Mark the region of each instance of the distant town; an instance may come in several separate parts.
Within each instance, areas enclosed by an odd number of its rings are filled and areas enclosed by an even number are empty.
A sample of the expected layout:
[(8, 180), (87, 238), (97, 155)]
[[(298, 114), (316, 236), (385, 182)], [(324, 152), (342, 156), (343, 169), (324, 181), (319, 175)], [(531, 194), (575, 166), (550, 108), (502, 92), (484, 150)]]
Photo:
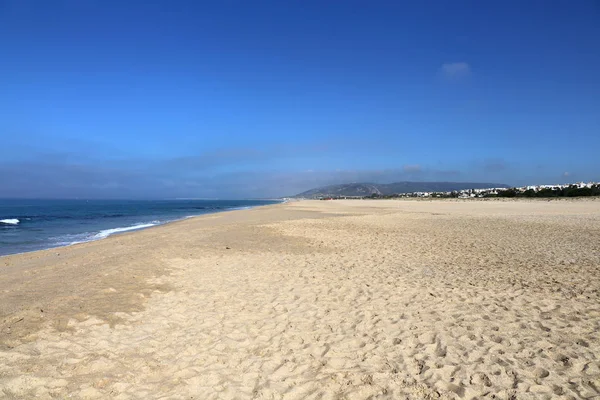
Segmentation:
[(333, 196), (321, 196), (315, 197), (322, 200), (343, 199), (378, 199), (401, 198), (458, 198), (462, 199), (475, 198), (513, 198), (517, 197), (528, 198), (547, 198), (570, 197), (593, 196), (600, 196), (600, 182), (579, 182), (577, 183), (546, 185), (532, 185), (519, 187), (505, 188), (507, 187), (466, 189), (449, 191), (421, 191), (392, 194), (384, 194), (375, 193), (364, 196), (347, 196), (343, 195)]

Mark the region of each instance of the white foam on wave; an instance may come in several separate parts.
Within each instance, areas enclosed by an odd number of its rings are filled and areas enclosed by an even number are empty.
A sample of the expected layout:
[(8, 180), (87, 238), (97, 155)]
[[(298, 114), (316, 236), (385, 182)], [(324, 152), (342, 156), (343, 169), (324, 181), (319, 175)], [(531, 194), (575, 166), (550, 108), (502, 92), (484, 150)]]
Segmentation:
[(152, 223), (140, 223), (136, 225), (103, 230), (97, 233), (93, 233), (87, 232), (75, 234), (68, 234), (50, 238), (54, 240), (54, 246), (68, 246), (83, 243), (104, 239), (113, 234), (142, 229), (162, 224), (162, 221), (152, 221)]
[(19, 219), (2, 219), (1, 221), (0, 219), (0, 224), (15, 225), (19, 224)]
[(104, 230), (95, 235), (93, 239), (100, 239), (105, 238), (113, 234), (118, 233), (146, 228), (158, 225), (158, 222), (154, 223), (148, 223), (135, 225), (127, 227), (122, 227)]

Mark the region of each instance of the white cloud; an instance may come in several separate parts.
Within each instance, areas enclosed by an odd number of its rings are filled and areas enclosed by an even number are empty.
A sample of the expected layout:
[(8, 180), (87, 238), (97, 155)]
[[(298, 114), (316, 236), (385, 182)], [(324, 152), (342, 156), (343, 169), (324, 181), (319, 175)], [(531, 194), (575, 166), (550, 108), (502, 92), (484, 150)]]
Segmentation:
[(404, 165), (403, 167), (403, 171), (407, 173), (418, 173), (422, 172), (422, 168), (421, 166), (417, 164), (412, 164), (414, 165)]
[(469, 64), (465, 62), (456, 62), (452, 63), (446, 63), (441, 66), (440, 71), (443, 76), (450, 79), (459, 79), (470, 75), (471, 71), (471, 68)]
[(568, 172), (564, 172), (563, 175), (565, 177), (569, 177), (570, 175), (570, 173)]

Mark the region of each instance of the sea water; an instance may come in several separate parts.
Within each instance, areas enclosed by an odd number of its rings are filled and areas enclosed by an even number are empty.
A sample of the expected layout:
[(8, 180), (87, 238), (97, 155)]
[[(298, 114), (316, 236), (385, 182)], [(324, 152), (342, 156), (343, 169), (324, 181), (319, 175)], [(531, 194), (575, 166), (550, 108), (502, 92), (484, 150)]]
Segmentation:
[(275, 200), (105, 200), (36, 200), (0, 199), (0, 256), (5, 255), (38, 250), (102, 239), (113, 234), (146, 228), (193, 216), (223, 211), (247, 208), (277, 203)]

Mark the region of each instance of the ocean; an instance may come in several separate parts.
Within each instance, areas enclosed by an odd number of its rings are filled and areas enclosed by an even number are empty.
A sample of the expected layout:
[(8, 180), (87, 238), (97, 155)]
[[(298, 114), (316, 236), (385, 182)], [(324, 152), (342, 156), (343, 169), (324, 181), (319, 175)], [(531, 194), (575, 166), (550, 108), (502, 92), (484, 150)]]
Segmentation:
[(0, 256), (51, 248), (106, 238), (111, 235), (123, 232), (142, 229), (193, 216), (229, 210), (241, 209), (278, 203), (274, 200), (150, 200), (146, 201), (122, 200), (34, 200), (0, 199)]

